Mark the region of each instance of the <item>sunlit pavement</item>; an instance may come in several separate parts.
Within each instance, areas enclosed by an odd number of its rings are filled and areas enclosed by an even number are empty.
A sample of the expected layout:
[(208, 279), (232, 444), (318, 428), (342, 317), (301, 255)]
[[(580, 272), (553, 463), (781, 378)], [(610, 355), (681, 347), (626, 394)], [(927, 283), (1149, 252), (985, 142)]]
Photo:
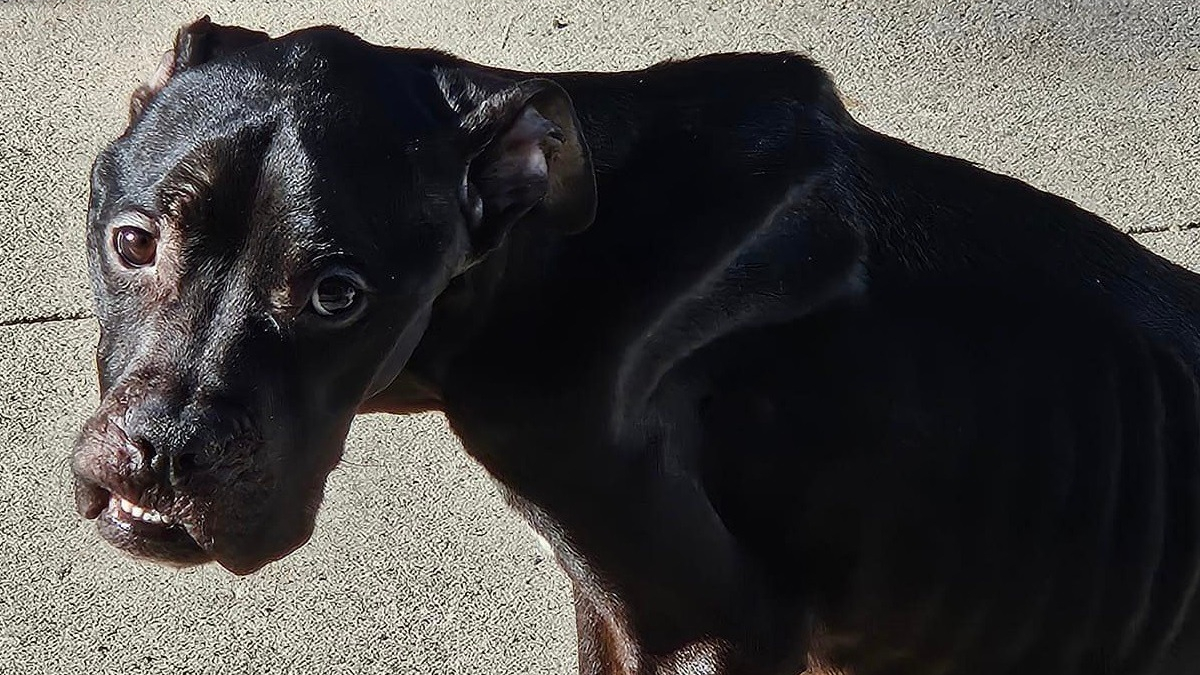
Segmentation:
[(651, 2), (635, 8), (621, 3), (569, 2), (323, 0), (262, 8), (258, 3), (3, 2), (0, 11), (0, 673), (567, 673), (574, 668), (573, 618), (566, 583), (436, 416), (361, 419), (350, 436), (345, 463), (334, 474), (312, 543), (250, 578), (236, 578), (218, 569), (171, 571), (129, 561), (100, 543), (91, 526), (73, 515), (67, 459), (70, 442), (95, 398), (91, 354), (96, 329), (90, 317), (82, 242), (88, 165), (96, 150), (123, 127), (128, 92), (149, 72), (181, 23), (200, 15), (278, 33), (314, 23), (337, 23), (380, 43), (439, 47), (490, 64), (527, 69), (618, 69), (720, 50), (795, 50), (812, 55), (833, 73), (854, 115), (870, 126), (930, 149), (957, 155), (1073, 199), (1174, 261), (1200, 269), (1200, 6), (1192, 0), (980, 3), (862, 1), (796, 2)]

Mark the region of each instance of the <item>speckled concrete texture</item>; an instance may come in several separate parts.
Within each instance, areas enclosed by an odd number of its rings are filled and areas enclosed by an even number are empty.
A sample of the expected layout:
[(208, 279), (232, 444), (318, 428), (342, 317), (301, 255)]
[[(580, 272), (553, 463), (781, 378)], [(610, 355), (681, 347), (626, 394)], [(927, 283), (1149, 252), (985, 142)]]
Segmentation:
[(814, 56), (832, 73), (856, 117), (871, 126), (930, 149), (960, 156), (1075, 200), (1167, 257), (1200, 271), (1200, 4), (1192, 0), (950, 2), (881, 0), (649, 2), (308, 0), (275, 4), (228, 0), (188, 2), (0, 2), (0, 673), (566, 673), (574, 668), (573, 624), (566, 584), (437, 416), (361, 418), (351, 434), (345, 462), (334, 474), (312, 543), (252, 578), (237, 579), (215, 568), (177, 572), (130, 562), (104, 546), (71, 509), (67, 453), (77, 427), (95, 398), (90, 349), (94, 341), (82, 245), (88, 167), (93, 154), (123, 126), (128, 92), (151, 70), (179, 24), (202, 14), (275, 33), (319, 23), (339, 24), (376, 42), (442, 48), (479, 61), (524, 69), (619, 69), (721, 50), (795, 50)]

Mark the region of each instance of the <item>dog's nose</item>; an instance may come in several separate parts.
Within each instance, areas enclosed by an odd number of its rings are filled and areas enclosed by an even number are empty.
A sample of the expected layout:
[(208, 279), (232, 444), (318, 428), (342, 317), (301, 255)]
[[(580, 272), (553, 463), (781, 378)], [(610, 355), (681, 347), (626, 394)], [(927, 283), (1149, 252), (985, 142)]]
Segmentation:
[(211, 441), (207, 432), (180, 420), (157, 419), (127, 431), (131, 448), (129, 452), (130, 461), (134, 469), (149, 475), (155, 481), (166, 486), (179, 487), (186, 483), (197, 468), (198, 456)]
[(161, 408), (152, 405), (150, 415), (134, 415), (134, 424), (125, 430), (131, 445), (130, 460), (135, 467), (162, 485), (178, 488), (182, 487), (216, 459), (229, 447), (239, 443), (247, 434), (248, 422), (236, 407), (207, 403), (188, 405), (174, 414), (165, 414)]
[(146, 434), (139, 434), (130, 439), (131, 448), (130, 457), (135, 469), (141, 469), (151, 474), (157, 482), (174, 488), (184, 485), (197, 466), (197, 452), (195, 440), (190, 439), (182, 444), (160, 437), (152, 439)]

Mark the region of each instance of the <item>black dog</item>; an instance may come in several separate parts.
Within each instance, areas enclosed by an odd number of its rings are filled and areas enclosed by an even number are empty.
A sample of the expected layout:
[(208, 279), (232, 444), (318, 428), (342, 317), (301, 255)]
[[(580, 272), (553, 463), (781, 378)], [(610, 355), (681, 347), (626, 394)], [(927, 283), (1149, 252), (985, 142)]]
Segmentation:
[(512, 504), (551, 544), (575, 587), (582, 673), (796, 674), (807, 668), (873, 674), (1011, 675), (1192, 672), (1197, 665), (1196, 587), (1200, 579), (1200, 284), (1195, 276), (1155, 256), (1066, 200), (869, 131), (851, 120), (823, 71), (795, 54), (716, 56), (626, 73), (537, 75), (484, 68), (440, 53), (376, 47), (330, 27), (275, 38), (202, 20), (184, 29), (153, 81), (134, 95), (130, 128), (95, 161), (88, 244), (101, 334), (97, 357), (103, 398), (75, 448), (78, 508), (110, 542), (131, 553), (182, 565), (212, 560), (246, 575), (301, 545), (310, 534), (327, 472), (338, 462), (349, 421), (359, 411), (443, 410), (468, 449), (504, 487)]

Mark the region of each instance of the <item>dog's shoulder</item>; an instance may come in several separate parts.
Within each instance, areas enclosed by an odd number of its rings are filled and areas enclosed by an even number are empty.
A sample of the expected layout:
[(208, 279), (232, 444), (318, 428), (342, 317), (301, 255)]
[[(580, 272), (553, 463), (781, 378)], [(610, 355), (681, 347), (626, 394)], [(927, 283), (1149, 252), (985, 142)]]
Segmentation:
[(796, 52), (758, 53), (719, 53), (682, 60), (667, 61), (651, 67), (638, 77), (672, 95), (689, 94), (704, 97), (708, 103), (732, 107), (764, 100), (774, 100), (827, 106), (830, 112), (843, 112), (832, 79), (828, 73), (809, 57)]
[(580, 72), (551, 74), (573, 97), (600, 172), (615, 166), (625, 172), (658, 172), (664, 164), (676, 165), (694, 183), (707, 177), (719, 182), (746, 177), (778, 176), (784, 179), (825, 159), (830, 151), (853, 135), (854, 125), (830, 76), (809, 58), (796, 53), (726, 53), (660, 63), (641, 70), (613, 73)]

